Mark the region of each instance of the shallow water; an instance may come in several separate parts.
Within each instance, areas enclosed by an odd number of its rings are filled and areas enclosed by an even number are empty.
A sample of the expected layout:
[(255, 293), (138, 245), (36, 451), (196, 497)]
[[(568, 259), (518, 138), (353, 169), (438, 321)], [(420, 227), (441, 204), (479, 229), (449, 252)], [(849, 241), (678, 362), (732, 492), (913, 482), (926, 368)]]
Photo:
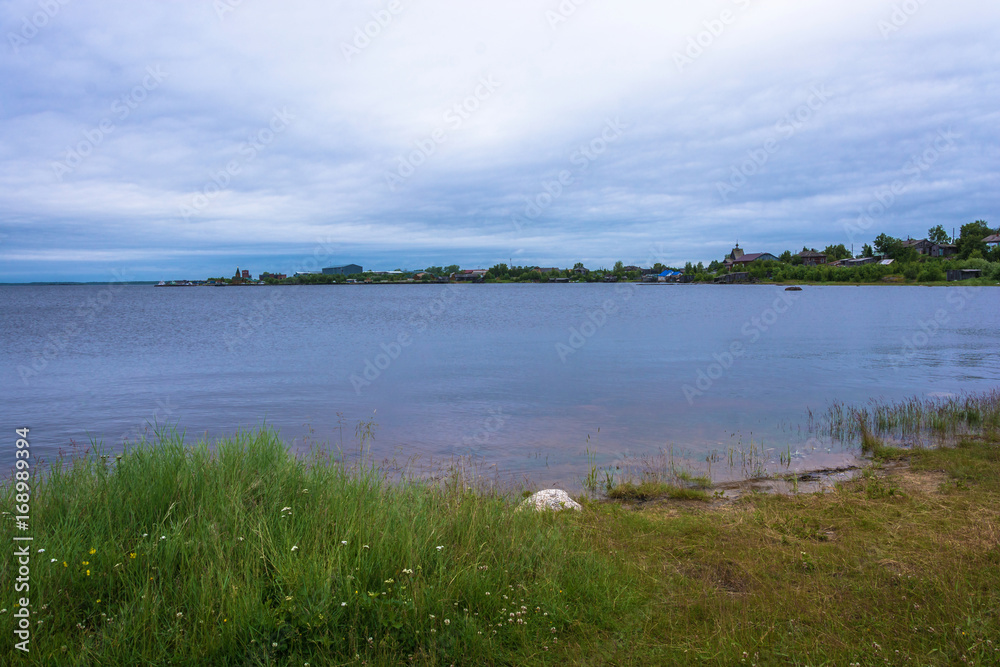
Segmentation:
[[(772, 286), (558, 285), (446, 285), (181, 288), (134, 286), (0, 286), (3, 389), (0, 455), (13, 463), (13, 428), (30, 426), (35, 454), (50, 458), (63, 448), (97, 439), (114, 446), (135, 439), (153, 423), (176, 425), (192, 438), (223, 436), (241, 428), (270, 424), (299, 449), (316, 443), (356, 450), (355, 427), (363, 419), (377, 422), (372, 453), (378, 457), (415, 458), (426, 464), (469, 453), (506, 476), (528, 477), (537, 485), (575, 486), (588, 468), (588, 449), (602, 466), (672, 449), (676, 458), (702, 462), (709, 453), (752, 446), (792, 455), (796, 469), (839, 464), (851, 453), (809, 431), (810, 412), (820, 417), (834, 400), (858, 405), (870, 399), (941, 395), (994, 388), (1000, 384), (998, 291), (991, 288), (809, 287), (794, 293)], [(727, 476), (718, 463), (712, 474)]]

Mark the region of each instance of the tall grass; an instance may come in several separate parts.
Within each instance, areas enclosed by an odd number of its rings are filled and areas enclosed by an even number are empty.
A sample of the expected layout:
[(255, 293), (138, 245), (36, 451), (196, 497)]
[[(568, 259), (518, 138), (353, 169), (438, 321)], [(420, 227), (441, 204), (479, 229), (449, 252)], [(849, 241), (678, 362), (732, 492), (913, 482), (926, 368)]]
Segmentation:
[(952, 443), (963, 436), (983, 434), (1000, 428), (1000, 391), (992, 390), (987, 392), (948, 397), (923, 399), (916, 397), (901, 401), (892, 402), (881, 399), (872, 400), (867, 406), (853, 407), (836, 402), (829, 410), (826, 419), (830, 437), (846, 442), (857, 441), (865, 448), (869, 448), (874, 439), (889, 439), (906, 446)]
[[(187, 664), (237, 665), (330, 664), (356, 661), (486, 664), (517, 664), (558, 644), (570, 628), (577, 635), (604, 630), (635, 602), (632, 577), (586, 546), (574, 517), (513, 511), (515, 499), (502, 492), (473, 491), (456, 476), (448, 484), (404, 479), (389, 483), (380, 469), (362, 456), (350, 465), (317, 450), (303, 459), (292, 456), (274, 432), (266, 429), (189, 447), (177, 433), (162, 433), (133, 447), (115, 461), (96, 447), (71, 459), (56, 461), (37, 484), (31, 503), (35, 551), (31, 563), (31, 608), (37, 628), (26, 664), (92, 665)], [(14, 559), (0, 560), (0, 580), (12, 581)], [(12, 637), (13, 617), (0, 614), (0, 631)], [(3, 521), (2, 534), (8, 545), (15, 532), (11, 521)], [(0, 495), (9, 507), (13, 485), (4, 482)], [(4, 607), (13, 609), (12, 586), (4, 591)]]

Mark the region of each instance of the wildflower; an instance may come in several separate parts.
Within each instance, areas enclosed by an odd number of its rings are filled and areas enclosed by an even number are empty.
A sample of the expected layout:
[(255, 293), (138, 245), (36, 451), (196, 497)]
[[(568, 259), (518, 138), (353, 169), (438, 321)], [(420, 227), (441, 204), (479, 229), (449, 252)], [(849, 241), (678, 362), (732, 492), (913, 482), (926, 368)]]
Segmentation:
[(88, 568), (86, 571), (86, 576), (90, 576), (90, 571)]
[(37, 553), (44, 553), (45, 551), (45, 549), (43, 548), (39, 548), (41, 549), (38, 549)]
[(369, 545), (365, 544), (364, 546), (363, 544), (363, 549), (369, 549)]
[(272, 647), (275, 648), (279, 645), (275, 642), (272, 642)]
[(224, 618), (223, 622), (225, 623), (228, 622), (228, 619)]
[(244, 541), (244, 539), (241, 535), (241, 537), (238, 537), (239, 542), (240, 541)]
[(166, 537), (165, 536), (161, 536), (161, 541), (166, 539)]
[(286, 596), (285, 599), (287, 601), (291, 601), (293, 598), (290, 596)]
[(97, 598), (96, 603), (100, 603), (101, 601), (102, 600), (98, 599)]
[(342, 602), (341, 605), (342, 607), (346, 607), (347, 605), (347, 603), (346, 602)]
[(445, 619), (444, 622), (445, 625), (450, 625), (450, 619)]
[(343, 545), (347, 545), (347, 541), (346, 540), (342, 540), (341, 543)]
[(63, 563), (64, 567), (68, 567), (68, 565), (64, 560)]
[(49, 561), (51, 562), (56, 562), (57, 559), (54, 558)]
[(144, 533), (142, 536), (143, 538), (148, 537), (148, 533)]
[(177, 618), (181, 618), (183, 616), (183, 612), (177, 612), (176, 615)]
[(89, 561), (82, 561), (82, 564), (85, 565), (89, 565)]
[(404, 569), (401, 571), (405, 574), (413, 574), (413, 570), (411, 569)]
[(281, 511), (282, 512), (289, 511), (293, 508), (289, 507), (283, 507)]
[(92, 555), (96, 553), (96, 549), (95, 548), (91, 548), (91, 549), (88, 553)]
[(436, 550), (440, 551), (443, 550), (444, 547), (439, 545), (439, 546), (436, 547)]
[(291, 550), (292, 552), (297, 551), (299, 547), (296, 545), (294, 545)]

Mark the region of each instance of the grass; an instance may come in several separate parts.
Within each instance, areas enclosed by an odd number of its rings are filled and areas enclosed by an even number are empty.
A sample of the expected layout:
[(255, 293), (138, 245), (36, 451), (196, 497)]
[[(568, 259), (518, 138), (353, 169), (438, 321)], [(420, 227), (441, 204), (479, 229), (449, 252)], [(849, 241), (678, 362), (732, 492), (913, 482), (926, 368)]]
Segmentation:
[[(392, 483), (370, 463), (345, 464), (319, 452), (297, 460), (269, 430), (189, 447), (175, 434), (132, 448), (117, 462), (94, 450), (53, 466), (31, 497), (36, 552), (31, 561), (32, 650), (17, 663), (45, 665), (563, 664), (666, 665), (1000, 665), (1000, 441), (995, 432), (961, 437), (956, 448), (907, 450), (910, 471), (878, 463), (832, 493), (785, 496), (751, 494), (735, 502), (713, 505), (672, 502), (669, 495), (636, 507), (583, 499), (583, 512), (514, 512), (519, 494), (477, 491), (455, 476), (428, 483), (404, 478)], [(13, 586), (3, 591), (0, 631), (12, 637)], [(669, 484), (647, 480), (615, 486), (641, 493), (667, 491)], [(0, 559), (0, 580), (13, 581), (14, 558)], [(9, 508), (13, 485), (4, 483), (0, 495)], [(3, 521), (3, 538), (10, 543), (15, 527)]]
[(976, 435), (1000, 429), (1000, 390), (940, 398), (923, 399), (915, 397), (907, 400), (894, 402), (878, 399), (861, 408), (835, 403), (828, 412), (824, 421), (830, 436), (843, 441), (860, 440), (863, 448), (875, 445), (873, 438), (891, 438), (899, 442), (914, 445), (946, 443), (966, 435)]
[(645, 481), (638, 484), (628, 482), (616, 485), (607, 492), (607, 497), (614, 500), (630, 500), (645, 501), (663, 498), (682, 500), (709, 500), (709, 496), (704, 490), (682, 487), (655, 481)]

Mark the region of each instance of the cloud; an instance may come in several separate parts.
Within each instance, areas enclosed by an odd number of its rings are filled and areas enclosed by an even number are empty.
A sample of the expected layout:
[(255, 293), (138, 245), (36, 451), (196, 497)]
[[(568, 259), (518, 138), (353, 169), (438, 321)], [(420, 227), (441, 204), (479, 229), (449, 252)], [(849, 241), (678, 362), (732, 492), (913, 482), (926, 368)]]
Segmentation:
[[(963, 0), (952, 4), (847, 2), (819, 5), (749, 0), (682, 3), (517, 0), (499, 5), (398, 0), (350, 5), (301, 1), (276, 6), (223, 0), (224, 5), (111, 1), (94, 6), (65, 1), (41, 24), (39, 2), (9, 2), (1, 25), (8, 54), (0, 63), (6, 94), (0, 106), (0, 234), (1, 280), (37, 279), (50, 273), (87, 279), (102, 274), (108, 261), (149, 262), (136, 275), (153, 280), (172, 261), (197, 275), (219, 273), (230, 252), (287, 262), (323, 238), (336, 238), (347, 260), (417, 267), (430, 254), (465, 265), (488, 264), (518, 252), (524, 262), (643, 262), (653, 244), (665, 244), (674, 263), (719, 258), (737, 237), (749, 248), (773, 251), (848, 241), (844, 228), (944, 130), (956, 134), (955, 145), (918, 174), (869, 232), (920, 236), (932, 225), (996, 219), (998, 90), (992, 78), (1000, 63), (990, 28), (1000, 16), (996, 4)], [(571, 178), (539, 213), (520, 226), (510, 222), (566, 171)], [(627, 128), (584, 163), (580, 153), (616, 118)], [(289, 116), (279, 132), (272, 127), (276, 113)], [(830, 93), (818, 105), (816, 87)]]

